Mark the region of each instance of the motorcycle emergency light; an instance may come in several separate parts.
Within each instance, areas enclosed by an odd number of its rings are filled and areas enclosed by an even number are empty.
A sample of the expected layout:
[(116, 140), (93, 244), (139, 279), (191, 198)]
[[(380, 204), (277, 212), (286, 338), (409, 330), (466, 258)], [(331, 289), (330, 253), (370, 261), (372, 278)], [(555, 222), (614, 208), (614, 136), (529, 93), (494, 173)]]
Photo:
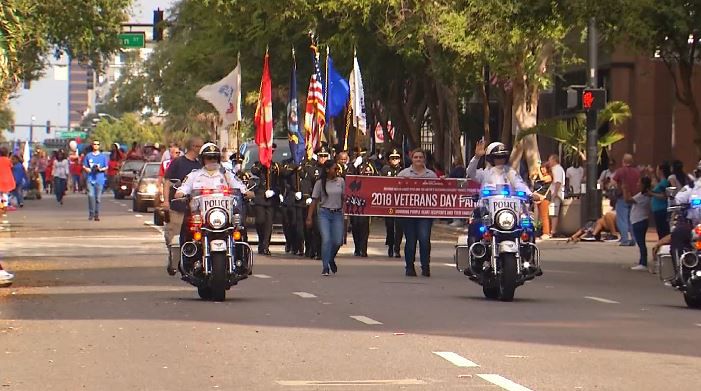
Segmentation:
[(694, 246), (696, 250), (697, 250), (701, 251), (701, 241), (696, 241)]
[(486, 231), (487, 230), (486, 226), (480, 226), (479, 229), (480, 233), (483, 233), (483, 235)]
[(484, 196), (488, 196), (492, 195), (492, 191), (488, 189), (483, 189), (482, 191), (482, 195)]
[(193, 237), (194, 240), (197, 241), (201, 240), (202, 236), (201, 232), (197, 231), (198, 232), (194, 232)]
[(521, 236), (521, 240), (524, 241), (524, 242), (529, 240), (530, 236), (527, 232), (523, 231), (525, 232), (522, 232)]
[(695, 208), (697, 207), (701, 207), (701, 198), (692, 198), (690, 202), (691, 206)]
[(509, 195), (509, 191), (505, 189), (503, 190), (501, 190), (500, 193), (502, 195), (507, 196)]
[(483, 238), (485, 240), (490, 241), (492, 239), (492, 235), (491, 231), (488, 231), (484, 233)]
[(701, 224), (699, 225), (698, 225), (694, 228), (694, 232), (696, 236), (701, 236)]
[(241, 240), (242, 236), (240, 231), (234, 231), (232, 235), (232, 236), (235, 241), (237, 241)]
[(527, 194), (523, 191), (517, 191), (516, 194), (518, 197), (525, 197), (526, 195)]
[(524, 228), (530, 228), (533, 226), (532, 221), (530, 218), (531, 217), (523, 216), (521, 218), (521, 226)]

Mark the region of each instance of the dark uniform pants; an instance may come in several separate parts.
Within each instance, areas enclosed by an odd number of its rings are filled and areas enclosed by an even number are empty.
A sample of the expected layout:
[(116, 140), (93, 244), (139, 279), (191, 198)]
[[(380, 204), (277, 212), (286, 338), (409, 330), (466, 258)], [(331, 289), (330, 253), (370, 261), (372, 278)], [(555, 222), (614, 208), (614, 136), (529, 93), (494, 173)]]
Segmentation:
[(259, 252), (264, 251), (269, 249), (272, 232), (273, 219), (274, 207), (265, 205), (255, 205), (256, 229), (258, 236), (258, 248)]
[(290, 252), (295, 253), (303, 252), (304, 248), (304, 236), (303, 234), (305, 229), (304, 225), (305, 217), (303, 214), (305, 208), (294, 206), (288, 206), (283, 209), (283, 216), (285, 236)]
[(352, 233), (355, 246), (354, 255), (367, 256), (367, 251), (370, 228), (370, 218), (366, 216), (351, 216)]
[[(305, 223), (304, 232), (305, 252), (305, 256), (312, 258), (321, 256), (321, 238), (319, 229), (318, 224), (318, 215), (316, 211), (314, 211), (312, 219), (312, 227), (308, 228)], [(303, 213), (306, 219), (309, 207), (305, 207)]]
[(389, 246), (389, 248), (393, 254), (400, 254), (401, 243), (402, 241), (403, 231), (400, 222), (395, 218), (385, 218), (386, 234), (386, 238), (385, 245)]

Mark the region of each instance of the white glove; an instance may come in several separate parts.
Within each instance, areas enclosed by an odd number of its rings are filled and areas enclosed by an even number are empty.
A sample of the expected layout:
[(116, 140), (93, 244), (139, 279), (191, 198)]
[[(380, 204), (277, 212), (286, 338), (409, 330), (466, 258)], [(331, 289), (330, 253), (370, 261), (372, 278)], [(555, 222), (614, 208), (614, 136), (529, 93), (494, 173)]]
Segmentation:
[(309, 197), (306, 201), (306, 205), (311, 205), (313, 200), (310, 198)]
[(300, 192), (296, 192), (295, 195), (294, 194), (296, 200), (301, 200), (302, 198), (302, 193)]
[(359, 166), (362, 162), (362, 156), (361, 158), (360, 156), (356, 158), (353, 164), (355, 168), (358, 168)]
[(268, 198), (270, 198), (274, 196), (275, 192), (272, 190), (267, 190), (265, 193), (265, 197)]
[(280, 202), (283, 203), (284, 203), (284, 199), (283, 195), (280, 194), (279, 197)]
[(318, 159), (317, 155), (315, 154), (312, 155), (312, 160), (317, 161)]

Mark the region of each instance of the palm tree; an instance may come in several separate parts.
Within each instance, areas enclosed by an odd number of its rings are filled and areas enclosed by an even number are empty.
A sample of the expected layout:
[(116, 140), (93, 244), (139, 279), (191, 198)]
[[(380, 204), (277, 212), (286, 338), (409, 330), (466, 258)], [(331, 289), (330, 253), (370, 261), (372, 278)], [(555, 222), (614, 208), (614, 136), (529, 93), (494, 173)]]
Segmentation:
[[(585, 113), (578, 113), (575, 117), (563, 119), (555, 118), (542, 121), (534, 127), (523, 130), (517, 136), (517, 142), (528, 135), (534, 134), (550, 138), (562, 144), (566, 155), (572, 157), (576, 156), (582, 161), (586, 161), (586, 150), (587, 140), (586, 117)], [(603, 150), (624, 139), (624, 135), (619, 130), (621, 124), (631, 117), (630, 105), (622, 101), (613, 101), (608, 103), (604, 109), (599, 112), (597, 120), (597, 130), (609, 125), (609, 130), (597, 139), (598, 149), (598, 158), (600, 159)]]

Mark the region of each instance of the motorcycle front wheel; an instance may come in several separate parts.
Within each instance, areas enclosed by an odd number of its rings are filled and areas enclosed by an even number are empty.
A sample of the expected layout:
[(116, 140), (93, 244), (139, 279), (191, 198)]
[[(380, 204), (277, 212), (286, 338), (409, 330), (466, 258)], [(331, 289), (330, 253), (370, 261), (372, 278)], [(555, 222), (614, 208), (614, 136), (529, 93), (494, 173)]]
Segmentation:
[(212, 265), (212, 274), (210, 284), (212, 295), (212, 301), (224, 301), (226, 297), (227, 272), (228, 264), (226, 254), (222, 252), (212, 253), (211, 259)]
[(497, 287), (489, 287), (483, 286), (483, 293), (486, 298), (491, 299), (498, 299), (499, 297), (499, 288)]
[(211, 300), (212, 296), (212, 292), (210, 288), (208, 287), (198, 287), (198, 293), (201, 299), (206, 300)]
[(499, 300), (505, 302), (509, 302), (513, 301), (516, 287), (517, 273), (516, 254), (505, 253), (500, 255), (501, 261), (501, 276), (499, 284)]
[(700, 309), (701, 309), (701, 296), (692, 296), (687, 293), (684, 293), (684, 299), (686, 303), (689, 308)]

